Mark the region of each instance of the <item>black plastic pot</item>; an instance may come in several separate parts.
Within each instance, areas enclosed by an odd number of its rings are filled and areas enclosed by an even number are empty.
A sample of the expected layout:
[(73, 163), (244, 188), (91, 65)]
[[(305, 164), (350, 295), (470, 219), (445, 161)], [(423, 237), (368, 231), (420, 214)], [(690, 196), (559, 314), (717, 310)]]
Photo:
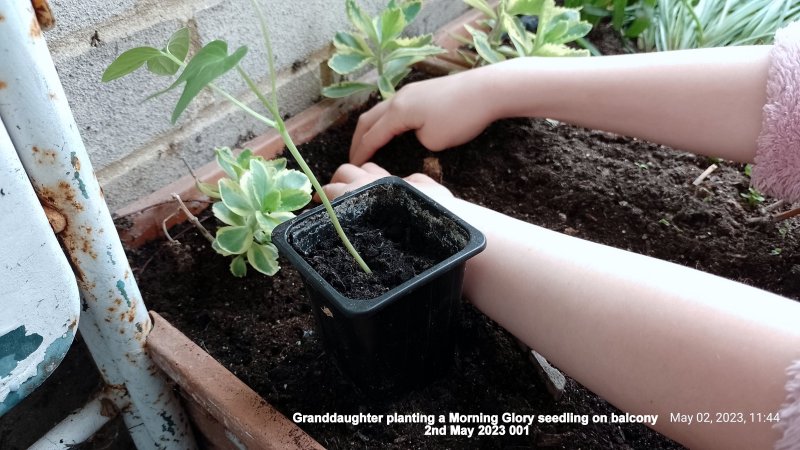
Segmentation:
[(384, 393), (395, 392), (423, 384), (440, 375), (451, 366), (462, 313), (461, 296), (465, 261), (485, 248), (485, 238), (483, 234), (398, 177), (388, 177), (372, 183), (339, 198), (332, 203), (341, 223), (345, 225), (358, 220), (371, 221), (378, 214), (382, 223), (406, 223), (412, 229), (404, 231), (424, 240), (426, 246), (440, 245), (447, 250), (446, 257), (428, 269), (375, 298), (369, 299), (353, 299), (342, 295), (306, 261), (314, 256), (308, 252), (320, 240), (337, 246), (338, 238), (322, 205), (278, 226), (273, 232), (272, 240), (280, 251), (301, 274), (305, 282), (322, 339), (342, 371), (367, 393)]

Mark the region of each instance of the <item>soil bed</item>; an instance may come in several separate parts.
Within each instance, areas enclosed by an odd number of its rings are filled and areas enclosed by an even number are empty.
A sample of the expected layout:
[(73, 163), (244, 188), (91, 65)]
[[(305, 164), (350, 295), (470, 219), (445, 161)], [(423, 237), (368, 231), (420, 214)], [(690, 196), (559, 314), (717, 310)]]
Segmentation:
[[(746, 219), (762, 215), (758, 207), (750, 207), (740, 195), (749, 185), (740, 165), (725, 162), (698, 187), (691, 183), (712, 161), (645, 142), (542, 120), (517, 119), (498, 122), (464, 147), (434, 154), (421, 148), (412, 133), (398, 137), (377, 154), (374, 161), (400, 177), (422, 170), (424, 157), (438, 157), (443, 183), (459, 197), (560, 232), (700, 269), (793, 298), (800, 298), (800, 261), (795, 219), (780, 223), (748, 223)], [(423, 389), (398, 398), (375, 401), (360, 396), (338, 372), (315, 334), (313, 317), (297, 272), (283, 260), (281, 273), (271, 278), (252, 273), (240, 281), (228, 274), (228, 260), (216, 255), (194, 230), (186, 225), (172, 232), (183, 244), (179, 247), (158, 241), (130, 254), (147, 306), (159, 312), (290, 418), (295, 414), (353, 413), (446, 415), (454, 411), (463, 414), (612, 414), (618, 411), (570, 379), (563, 399), (554, 402), (515, 339), (467, 304), (456, 364), (447, 376)], [(301, 424), (302, 428), (328, 448), (378, 447), (389, 448), (625, 448), (648, 449), (682, 448), (640, 424), (533, 424), (527, 436), (426, 437), (424, 423), (347, 425)], [(320, 179), (329, 179), (336, 167), (345, 162), (356, 117), (300, 148)], [(204, 222), (213, 228), (213, 218)]]

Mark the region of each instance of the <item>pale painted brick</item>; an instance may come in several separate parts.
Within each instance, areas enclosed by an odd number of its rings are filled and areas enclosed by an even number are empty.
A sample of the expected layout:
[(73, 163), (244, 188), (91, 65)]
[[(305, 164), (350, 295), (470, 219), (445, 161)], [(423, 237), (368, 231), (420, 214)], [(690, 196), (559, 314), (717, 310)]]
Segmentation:
[(132, 13), (137, 1), (133, 0), (117, 0), (113, 1), (101, 0), (50, 0), (49, 2), (57, 25), (45, 34), (48, 39), (59, 39), (76, 32), (83, 31), (86, 41), (89, 42), (95, 28), (101, 26), (103, 22), (120, 15)]
[[(151, 74), (143, 68), (126, 77), (107, 83), (101, 82), (101, 76), (107, 66), (123, 51), (136, 46), (144, 45), (161, 46), (175, 30), (183, 25), (172, 19), (124, 39), (97, 47), (77, 57), (55, 62), (71, 107), (96, 170), (101, 169), (139, 148), (154, 137), (174, 129), (169, 119), (179, 94), (179, 89), (143, 103), (147, 96), (169, 85), (169, 79)], [(202, 105), (196, 105), (186, 112), (191, 113)]]

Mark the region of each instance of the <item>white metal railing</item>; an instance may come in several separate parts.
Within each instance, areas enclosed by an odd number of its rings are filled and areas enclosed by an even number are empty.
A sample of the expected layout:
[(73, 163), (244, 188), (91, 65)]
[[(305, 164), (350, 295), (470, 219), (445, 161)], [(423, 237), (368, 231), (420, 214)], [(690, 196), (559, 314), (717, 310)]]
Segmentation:
[[(137, 447), (141, 449), (190, 449), (196, 447), (188, 422), (175, 395), (145, 350), (146, 337), (151, 328), (151, 323), (78, 130), (30, 2), (20, 0), (0, 1), (0, 114), (17, 154), (40, 201), (64, 220), (64, 227), (58, 234), (58, 239), (68, 258), (79, 288), (82, 305), (80, 316), (80, 331), (107, 385), (105, 395), (114, 402), (123, 417)], [(99, 424), (96, 398), (76, 415), (72, 415), (62, 425), (70, 429), (81, 427), (77, 435)], [(53, 443), (48, 434), (43, 448), (68, 447)], [(0, 250), (0, 261), (9, 257)], [(0, 211), (0, 215), (14, 212)]]

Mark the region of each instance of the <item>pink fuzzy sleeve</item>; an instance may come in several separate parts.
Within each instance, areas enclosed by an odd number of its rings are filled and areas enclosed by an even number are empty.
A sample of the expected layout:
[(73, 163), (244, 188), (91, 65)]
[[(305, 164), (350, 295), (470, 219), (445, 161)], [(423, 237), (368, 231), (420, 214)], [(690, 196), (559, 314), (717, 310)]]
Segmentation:
[(775, 445), (775, 450), (795, 450), (800, 448), (800, 361), (796, 361), (787, 371), (789, 378), (786, 387), (788, 394), (787, 400), (779, 412), (780, 416), (780, 422), (775, 426), (783, 432), (783, 436)]
[(792, 202), (800, 202), (800, 22), (795, 22), (778, 31), (775, 37), (775, 43), (771, 52), (771, 63), (769, 71), (767, 89), (767, 102), (764, 107), (762, 129), (757, 142), (757, 149), (752, 174), (752, 184), (759, 190), (770, 195)]

